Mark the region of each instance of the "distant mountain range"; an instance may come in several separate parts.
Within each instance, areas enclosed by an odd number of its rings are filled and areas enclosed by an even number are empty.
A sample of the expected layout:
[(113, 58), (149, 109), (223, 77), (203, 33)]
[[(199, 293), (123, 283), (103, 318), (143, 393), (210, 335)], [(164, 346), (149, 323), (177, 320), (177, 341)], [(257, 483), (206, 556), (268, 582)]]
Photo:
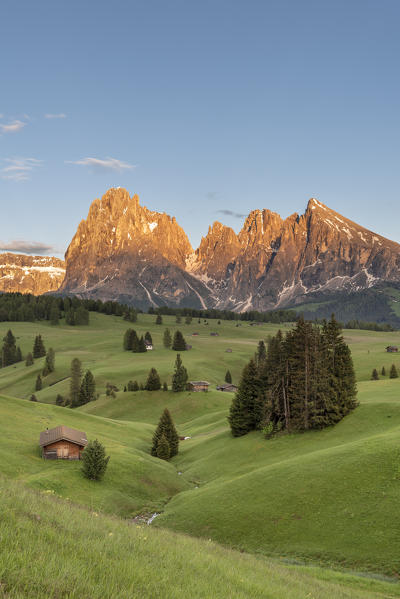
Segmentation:
[(265, 209), (252, 211), (246, 219), (240, 233), (216, 221), (201, 242), (198, 249), (193, 249), (184, 231), (173, 217), (141, 207), (138, 196), (131, 197), (124, 188), (112, 188), (101, 198), (92, 202), (87, 219), (82, 221), (66, 252), (64, 277), (62, 261), (55, 258), (43, 258), (6, 254), (1, 255), (0, 276), (0, 290), (39, 293), (58, 290), (62, 293), (129, 303), (143, 309), (165, 305), (178, 307), (217, 308), (241, 312), (252, 309), (261, 311), (305, 304), (316, 300), (320, 302), (332, 297), (344, 297), (383, 285), (400, 283), (400, 245), (366, 229), (342, 216), (315, 199), (311, 199), (303, 215), (294, 214), (284, 220), (277, 214)]

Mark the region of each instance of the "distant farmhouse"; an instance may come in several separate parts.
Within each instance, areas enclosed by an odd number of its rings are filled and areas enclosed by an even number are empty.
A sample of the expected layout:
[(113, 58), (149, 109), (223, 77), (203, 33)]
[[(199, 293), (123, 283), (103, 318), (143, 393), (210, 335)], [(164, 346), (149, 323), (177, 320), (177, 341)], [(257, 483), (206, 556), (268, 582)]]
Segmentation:
[(392, 353), (397, 353), (398, 351), (398, 347), (396, 346), (387, 346), (386, 349), (387, 352)]
[(52, 429), (48, 429), (40, 433), (39, 444), (42, 450), (42, 457), (45, 459), (65, 459), (80, 460), (82, 451), (88, 443), (86, 433), (66, 426), (59, 426)]
[(153, 350), (153, 344), (150, 342), (146, 340), (145, 341), (145, 346), (147, 351), (152, 350)]
[(219, 333), (215, 332), (211, 332), (210, 335), (211, 336), (219, 336)]
[(224, 392), (236, 392), (238, 389), (239, 388), (235, 385), (231, 383), (227, 383), (217, 386), (217, 390)]
[(187, 385), (187, 390), (189, 391), (198, 392), (202, 391), (207, 393), (210, 383), (209, 383), (205, 381), (190, 381)]

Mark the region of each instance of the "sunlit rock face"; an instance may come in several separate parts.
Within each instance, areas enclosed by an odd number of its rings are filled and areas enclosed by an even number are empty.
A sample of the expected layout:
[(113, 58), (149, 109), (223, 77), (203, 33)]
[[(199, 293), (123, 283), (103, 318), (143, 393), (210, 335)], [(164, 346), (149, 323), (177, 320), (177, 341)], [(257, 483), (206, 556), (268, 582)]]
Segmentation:
[(2, 253), (0, 256), (0, 292), (13, 292), (30, 293), (35, 295), (39, 295), (58, 290), (63, 281), (65, 274), (65, 265), (63, 260), (53, 257), (44, 256), (46, 257), (7, 253)]
[(131, 197), (125, 189), (112, 188), (101, 198), (92, 202), (87, 219), (82, 221), (66, 253), (66, 275), (60, 291), (77, 295), (124, 302), (143, 308), (162, 305), (228, 309), (242, 312), (250, 309), (265, 310), (299, 303), (316, 292), (347, 292), (365, 289), (380, 281), (400, 281), (400, 245), (369, 231), (331, 210), (315, 199), (311, 199), (303, 215), (295, 214), (284, 220), (277, 214), (265, 209), (251, 211), (238, 235), (230, 228), (216, 221), (201, 242), (199, 248), (194, 251), (185, 233), (173, 217), (141, 207), (137, 196)]

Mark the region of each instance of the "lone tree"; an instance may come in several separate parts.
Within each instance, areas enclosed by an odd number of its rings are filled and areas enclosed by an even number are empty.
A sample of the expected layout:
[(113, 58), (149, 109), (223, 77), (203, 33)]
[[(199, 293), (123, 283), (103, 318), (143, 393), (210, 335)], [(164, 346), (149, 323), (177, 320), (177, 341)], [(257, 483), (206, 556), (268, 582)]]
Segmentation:
[(151, 456), (157, 457), (157, 448), (163, 435), (165, 437), (169, 445), (169, 457), (173, 457), (178, 454), (179, 444), (179, 438), (170, 414), (169, 410), (166, 408), (162, 414), (157, 427), (153, 436), (153, 439), (151, 451)]
[(70, 384), (70, 399), (71, 407), (75, 407), (79, 405), (79, 394), (80, 390), (82, 373), (80, 360), (78, 358), (74, 358), (71, 363)]
[(161, 388), (161, 381), (156, 369), (155, 368), (151, 368), (148, 375), (145, 387), (147, 391), (151, 391), (160, 390)]
[(169, 328), (165, 329), (163, 337), (163, 344), (166, 349), (170, 349), (172, 344), (172, 339), (171, 334)]
[(36, 402), (38, 401), (35, 395), (36, 394), (32, 394), (30, 397), (30, 401)]
[(45, 377), (52, 372), (54, 372), (55, 368), (55, 353), (53, 349), (51, 348), (50, 347), (46, 355), (45, 365), (42, 373), (44, 377)]
[(229, 370), (228, 369), (225, 375), (225, 382), (229, 384), (233, 383), (232, 382), (232, 378), (231, 374)]
[(389, 378), (393, 379), (394, 378), (398, 378), (398, 372), (396, 367), (395, 364), (392, 364), (390, 372)]
[(17, 362), (17, 354), (16, 341), (14, 336), (11, 330), (9, 330), (3, 339), (3, 343), (1, 359), (1, 364), (3, 368), (14, 363)]
[(30, 366), (34, 364), (34, 360), (32, 354), (33, 353), (28, 353), (26, 359), (25, 364), (26, 366)]
[(185, 351), (186, 349), (186, 342), (184, 338), (182, 333), (178, 330), (177, 330), (174, 335), (172, 347), (172, 350), (177, 351)]
[(383, 366), (381, 371), (381, 375), (384, 376), (386, 376), (386, 370), (384, 366)]
[(90, 370), (87, 370), (82, 380), (80, 387), (78, 401), (79, 401), (79, 405), (83, 405), (91, 401), (95, 400), (96, 396), (96, 389), (95, 380)]
[(35, 391), (40, 391), (42, 388), (42, 379), (40, 374), (38, 374), (37, 377), (35, 385)]
[(98, 481), (102, 479), (105, 473), (110, 457), (111, 456), (106, 456), (105, 448), (96, 438), (94, 441), (90, 441), (82, 453), (82, 471), (84, 476), (88, 479)]
[(153, 343), (152, 338), (152, 337), (149, 331), (148, 331), (145, 333), (144, 340), (151, 344)]
[(181, 354), (177, 354), (174, 373), (172, 379), (172, 391), (176, 392), (180, 392), (185, 390), (188, 379), (188, 374), (186, 369), (183, 365), (180, 355)]
[(38, 358), (43, 357), (46, 355), (46, 351), (43, 340), (40, 334), (35, 337), (35, 339), (33, 349), (33, 356), (35, 359)]
[(376, 368), (374, 368), (372, 372), (371, 379), (372, 380), (379, 380), (379, 377), (378, 372)]
[(162, 434), (160, 439), (157, 445), (156, 453), (157, 457), (164, 460), (168, 460), (170, 457), (170, 448), (169, 443), (165, 435), (166, 434)]
[(162, 322), (162, 318), (161, 314), (158, 314), (156, 319), (155, 324), (160, 325), (161, 325), (163, 321)]

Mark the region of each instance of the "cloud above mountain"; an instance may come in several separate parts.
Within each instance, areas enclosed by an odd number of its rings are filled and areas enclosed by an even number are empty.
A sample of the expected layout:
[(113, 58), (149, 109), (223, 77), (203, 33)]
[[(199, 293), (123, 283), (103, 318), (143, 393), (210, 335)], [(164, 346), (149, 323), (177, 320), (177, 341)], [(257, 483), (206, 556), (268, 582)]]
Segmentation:
[(1, 123), (0, 124), (0, 134), (14, 133), (19, 131), (26, 126), (26, 123), (20, 120), (15, 120), (7, 124)]
[(24, 240), (13, 240), (8, 242), (0, 241), (0, 251), (20, 252), (21, 253), (34, 255), (35, 254), (44, 255), (42, 254), (48, 255), (54, 253), (59, 253), (59, 250), (54, 246), (46, 244), (41, 242)]
[(130, 170), (136, 168), (136, 166), (122, 161), (118, 159), (110, 157), (103, 159), (91, 157), (87, 157), (76, 161), (66, 161), (66, 163), (71, 164), (86, 166), (94, 171), (114, 171), (121, 172), (125, 170)]
[(27, 158), (19, 157), (17, 158), (8, 158), (2, 161), (4, 166), (0, 170), (0, 177), (5, 180), (9, 180), (17, 182), (29, 180), (34, 170), (42, 165), (42, 161), (34, 158)]

